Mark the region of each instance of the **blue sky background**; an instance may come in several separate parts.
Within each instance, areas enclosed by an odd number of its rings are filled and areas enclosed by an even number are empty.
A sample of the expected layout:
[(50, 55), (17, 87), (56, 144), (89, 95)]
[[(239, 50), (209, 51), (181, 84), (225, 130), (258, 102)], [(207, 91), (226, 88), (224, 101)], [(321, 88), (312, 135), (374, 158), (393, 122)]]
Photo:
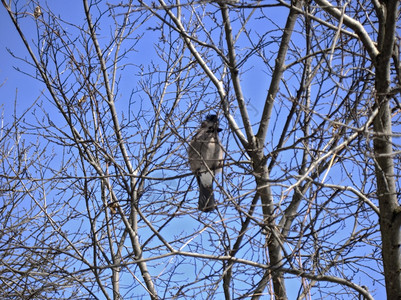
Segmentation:
[[(28, 54), (6, 12), (3, 6), (0, 10), (0, 25), (2, 29), (0, 32), (0, 84), (4, 84), (0, 89), (0, 103), (1, 107), (4, 111), (4, 117), (6, 122), (12, 122), (11, 116), (14, 112), (14, 100), (17, 99), (17, 116), (39, 99), (39, 101), (43, 100), (42, 92), (45, 88), (42, 83), (14, 69), (14, 67), (18, 67), (24, 72), (30, 73), (34, 70), (24, 63), (21, 63), (10, 55), (6, 49), (9, 48), (17, 57), (26, 57), (30, 60)], [(263, 70), (263, 66), (258, 67), (260, 63), (255, 63), (253, 68), (242, 76), (244, 92), (252, 101), (249, 110), (250, 116), (256, 120), (260, 118), (261, 110), (261, 104), (265, 101), (266, 92), (269, 82), (269, 76)], [(75, 23), (82, 24), (84, 20), (82, 4), (80, 1), (50, 1), (49, 4), (53, 12), (62, 14), (62, 18), (70, 22)], [(158, 33), (149, 31), (140, 42), (137, 47), (139, 50), (135, 57), (137, 61), (145, 65), (153, 58), (149, 53), (153, 53), (153, 48), (151, 52), (147, 47), (152, 47), (154, 39), (157, 38)], [(137, 83), (133, 74), (132, 78), (126, 76), (120, 85), (121, 99), (125, 97), (124, 93), (136, 87)], [(290, 299), (293, 299), (298, 291), (294, 284), (294, 289), (291, 288), (290, 280), (287, 288)], [(25, 35), (30, 33), (33, 37), (37, 35), (33, 25), (31, 28), (26, 27)], [(284, 22), (286, 15), (281, 16), (277, 13), (275, 22)], [(355, 280), (356, 283), (361, 283), (366, 276), (362, 273), (360, 279)], [(330, 173), (331, 176), (335, 177), (336, 168), (334, 166)], [(379, 291), (375, 295), (380, 295), (382, 287), (375, 286)], [(173, 228), (178, 229), (183, 223), (177, 223)], [(295, 283), (299, 284), (299, 279), (295, 279)], [(185, 221), (189, 224), (190, 221), (188, 217)], [(185, 273), (185, 265), (183, 265), (183, 273)], [(65, 30), (69, 30), (68, 25), (66, 25)], [(123, 99), (121, 105), (125, 104)], [(107, 36), (108, 32), (103, 32)], [(44, 95), (48, 94), (45, 90)]]

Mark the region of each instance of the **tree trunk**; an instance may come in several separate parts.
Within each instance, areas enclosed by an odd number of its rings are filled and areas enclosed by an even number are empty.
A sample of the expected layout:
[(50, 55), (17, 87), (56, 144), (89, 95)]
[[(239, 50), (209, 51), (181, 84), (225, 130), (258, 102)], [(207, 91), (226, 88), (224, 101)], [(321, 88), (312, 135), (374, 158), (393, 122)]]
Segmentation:
[(376, 9), (380, 20), (378, 40), (378, 48), (380, 53), (376, 59), (376, 78), (375, 82), (376, 94), (376, 104), (379, 111), (374, 121), (374, 134), (375, 170), (377, 181), (377, 193), (380, 209), (380, 226), (382, 241), (382, 253), (387, 296), (387, 299), (401, 299), (401, 273), (400, 238), (400, 208), (397, 198), (397, 193), (394, 170), (394, 157), (392, 139), (392, 123), (391, 110), (389, 105), (390, 79), (390, 64), (394, 46), (396, 24), (398, 16), (398, 1), (389, 1), (386, 3), (382, 2), (381, 6)]
[(260, 149), (259, 153), (259, 157), (254, 156), (253, 160), (258, 192), (261, 198), (265, 229), (267, 233), (266, 240), (269, 256), (269, 264), (271, 265), (271, 269), (266, 271), (253, 294), (252, 299), (259, 299), (269, 281), (270, 277), (272, 278), (274, 294), (276, 300), (280, 300), (287, 299), (284, 277), (282, 273), (275, 270), (280, 269), (283, 262), (282, 251), (277, 235), (276, 225), (274, 215), (274, 204), (270, 186), (269, 183), (269, 175), (267, 167), (262, 157), (261, 156), (263, 152)]

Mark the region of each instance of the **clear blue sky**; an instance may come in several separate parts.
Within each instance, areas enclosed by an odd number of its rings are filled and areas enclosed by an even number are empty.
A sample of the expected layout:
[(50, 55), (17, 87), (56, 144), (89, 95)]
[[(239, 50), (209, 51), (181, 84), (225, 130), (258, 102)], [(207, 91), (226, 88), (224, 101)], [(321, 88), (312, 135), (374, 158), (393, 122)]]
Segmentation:
[[(25, 57), (30, 61), (28, 54), (5, 9), (1, 6), (0, 11), (0, 25), (2, 29), (0, 32), (0, 84), (4, 84), (0, 89), (0, 108), (4, 109), (6, 122), (12, 121), (10, 116), (13, 112), (14, 99), (17, 97), (18, 105), (17, 109), (19, 114), (32, 104), (41, 95), (44, 85), (40, 82), (14, 69), (17, 65), (24, 71), (30, 72), (34, 69), (28, 67), (25, 63), (21, 63), (8, 53), (6, 48), (9, 48), (16, 56)], [(258, 99), (264, 101), (269, 78), (256, 66), (242, 78), (244, 86), (248, 91), (247, 95), (252, 95), (253, 100)], [(82, 7), (82, 1), (55, 1), (50, 3), (54, 8), (54, 12), (58, 11), (63, 14), (63, 17), (72, 22), (76, 21), (81, 23), (83, 22)], [(255, 111), (250, 108), (249, 113), (252, 118), (258, 119), (260, 115), (260, 106), (255, 105)], [(33, 36), (37, 32), (32, 32)], [(145, 48), (141, 50), (147, 52)], [(77, 13), (76, 7), (79, 8)], [(291, 294), (290, 288), (288, 293)]]
[(14, 69), (15, 66), (19, 66), (24, 70), (23, 64), (21, 64), (14, 58), (10, 54), (7, 50), (8, 47), (16, 56), (26, 57), (28, 54), (5, 9), (1, 5), (0, 14), (0, 25), (2, 29), (0, 32), (0, 83), (3, 84), (0, 90), (0, 104), (6, 113), (6, 119), (11, 112), (12, 114), (14, 100), (15, 100), (17, 94), (20, 111), (36, 98), (40, 95), (40, 89), (43, 88), (42, 84), (35, 80), (30, 78), (26, 75)]
[[(0, 84), (4, 84), (0, 89), (0, 106), (6, 110), (6, 118), (12, 113), (14, 101), (17, 96), (18, 104), (18, 112), (22, 112), (25, 109), (31, 106), (32, 102), (40, 97), (45, 87), (42, 83), (15, 69), (20, 67), (21, 71), (33, 74), (33, 69), (26, 64), (14, 58), (7, 50), (8, 48), (16, 57), (26, 58), (31, 61), (28, 52), (22, 42), (20, 37), (2, 4), (0, 7), (0, 28), (2, 28), (0, 32)], [(49, 4), (53, 12), (57, 12), (69, 21), (83, 23), (83, 12), (82, 1), (73, 0), (71, 1), (50, 1)], [(29, 40), (29, 34), (36, 37), (36, 30), (34, 26), (25, 26), (24, 33)]]

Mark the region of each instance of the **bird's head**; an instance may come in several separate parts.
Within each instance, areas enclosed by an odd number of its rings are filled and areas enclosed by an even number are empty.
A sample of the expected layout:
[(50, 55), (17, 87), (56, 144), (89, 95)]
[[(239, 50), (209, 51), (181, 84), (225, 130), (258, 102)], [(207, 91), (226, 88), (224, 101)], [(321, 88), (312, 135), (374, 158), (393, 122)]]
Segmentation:
[(207, 132), (213, 133), (214, 132), (221, 132), (222, 130), (223, 129), (219, 128), (219, 124), (217, 115), (208, 115), (207, 114), (206, 119), (202, 124), (202, 127), (206, 127), (207, 128)]

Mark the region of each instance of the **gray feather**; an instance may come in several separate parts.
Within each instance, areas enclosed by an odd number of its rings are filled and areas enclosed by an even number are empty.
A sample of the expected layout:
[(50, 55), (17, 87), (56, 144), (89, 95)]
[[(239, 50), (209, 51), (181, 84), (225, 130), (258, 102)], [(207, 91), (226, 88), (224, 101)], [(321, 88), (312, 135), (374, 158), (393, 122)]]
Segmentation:
[(216, 207), (213, 191), (213, 182), (215, 174), (219, 172), (222, 166), (223, 152), (223, 148), (218, 137), (218, 132), (222, 130), (218, 126), (218, 120), (216, 115), (209, 115), (204, 122), (203, 121), (200, 129), (199, 129), (189, 144), (188, 153), (190, 168), (196, 175), (200, 191), (198, 208), (203, 211), (212, 211)]

